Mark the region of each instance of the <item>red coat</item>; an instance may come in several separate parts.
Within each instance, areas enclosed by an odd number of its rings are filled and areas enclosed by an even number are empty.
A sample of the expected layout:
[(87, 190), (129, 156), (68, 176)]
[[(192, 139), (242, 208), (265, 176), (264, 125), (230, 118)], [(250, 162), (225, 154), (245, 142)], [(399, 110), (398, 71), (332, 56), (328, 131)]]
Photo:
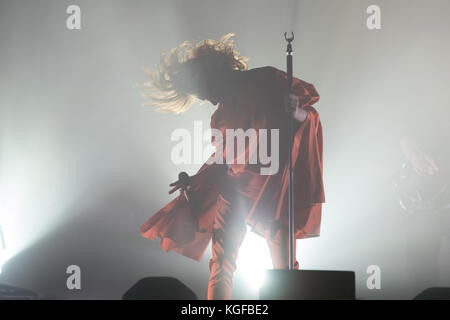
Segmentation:
[[(274, 234), (282, 224), (288, 226), (287, 196), (288, 178), (288, 149), (286, 126), (288, 119), (283, 107), (283, 100), (287, 93), (286, 73), (270, 66), (246, 71), (248, 79), (240, 92), (236, 106), (228, 106), (221, 104), (211, 118), (211, 127), (223, 131), (228, 128), (279, 129), (279, 146), (280, 162), (278, 173), (257, 178), (259, 165), (231, 164), (232, 170), (238, 175), (243, 172), (242, 179), (247, 179), (244, 185), (257, 189), (256, 196), (251, 196), (252, 207), (247, 216), (246, 222), (254, 232), (264, 237)], [(183, 197), (179, 196), (153, 215), (140, 229), (141, 235), (154, 241), (158, 236), (161, 240), (161, 248), (165, 251), (173, 250), (182, 255), (199, 261), (212, 238), (212, 226), (216, 211), (216, 201), (219, 191), (221, 178), (226, 172), (226, 164), (205, 164), (200, 169), (194, 182), (193, 189), (200, 204), (200, 210), (193, 211)], [(313, 85), (294, 77), (292, 92), (299, 97), (301, 107), (308, 111), (306, 120), (302, 123), (296, 122), (294, 129), (295, 133), (293, 151), (295, 206), (295, 239), (319, 236), (320, 230), (322, 204), (325, 200), (322, 175), (323, 167), (323, 148), (322, 129), (319, 114), (311, 105), (319, 100), (319, 96)]]

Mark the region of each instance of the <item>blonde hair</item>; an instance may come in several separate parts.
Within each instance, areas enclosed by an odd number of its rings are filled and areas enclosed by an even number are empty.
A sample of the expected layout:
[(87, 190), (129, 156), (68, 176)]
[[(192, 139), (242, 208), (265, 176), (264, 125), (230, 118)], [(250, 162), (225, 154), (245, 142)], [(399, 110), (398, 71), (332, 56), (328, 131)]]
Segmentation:
[(208, 68), (218, 68), (223, 67), (233, 70), (248, 70), (247, 58), (243, 57), (236, 50), (232, 38), (235, 34), (229, 33), (217, 40), (204, 40), (196, 44), (186, 41), (171, 50), (167, 53), (161, 53), (160, 62), (153, 71), (144, 67), (144, 72), (148, 75), (149, 81), (144, 83), (141, 87), (142, 91), (142, 95), (151, 101), (142, 105), (157, 107), (157, 111), (163, 112), (182, 113), (189, 109), (190, 105), (195, 101), (196, 97), (194, 93), (196, 84), (192, 78), (194, 74), (204, 71)]

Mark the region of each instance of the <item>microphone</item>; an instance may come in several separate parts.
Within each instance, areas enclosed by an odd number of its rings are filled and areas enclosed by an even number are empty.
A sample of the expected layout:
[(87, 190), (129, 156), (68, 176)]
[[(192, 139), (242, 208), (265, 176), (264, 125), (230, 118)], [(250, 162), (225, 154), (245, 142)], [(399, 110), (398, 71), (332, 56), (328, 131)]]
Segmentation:
[(192, 185), (192, 181), (189, 175), (185, 172), (180, 172), (178, 175), (178, 179), (180, 182), (182, 186), (181, 189), (183, 194), (187, 201), (187, 202), (191, 202), (192, 197), (192, 193), (190, 190)]

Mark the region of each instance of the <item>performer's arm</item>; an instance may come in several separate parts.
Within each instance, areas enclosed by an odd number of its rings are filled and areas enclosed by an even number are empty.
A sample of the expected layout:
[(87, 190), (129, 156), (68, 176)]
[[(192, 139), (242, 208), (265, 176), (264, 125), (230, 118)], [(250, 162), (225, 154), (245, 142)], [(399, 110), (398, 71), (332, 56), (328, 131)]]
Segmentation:
[[(211, 157), (200, 169), (197, 173), (191, 176), (188, 176), (188, 179), (190, 179), (191, 187), (194, 187), (200, 184), (214, 182), (218, 179), (220, 181), (222, 175), (226, 174), (227, 168), (225, 165), (214, 163), (215, 162), (209, 163), (210, 159), (214, 156)], [(183, 181), (178, 180), (169, 184), (169, 186), (173, 188), (168, 193), (171, 194), (178, 190), (182, 189), (184, 186)]]
[(188, 176), (188, 180), (189, 179), (191, 184), (189, 186), (187, 185), (183, 184), (186, 182), (181, 180), (180, 179), (176, 181), (169, 184), (170, 188), (171, 187), (173, 188), (167, 193), (171, 194), (178, 190), (182, 190), (187, 188), (189, 187), (189, 190), (192, 186), (193, 182), (194, 181), (202, 178), (201, 177), (205, 171), (203, 170), (192, 176)]
[[(288, 97), (285, 97), (285, 107), (287, 107), (287, 111), (291, 113), (294, 119), (300, 122), (304, 122), (307, 118), (308, 112), (304, 107), (310, 106), (317, 102), (321, 98), (317, 91), (315, 87), (310, 83), (304, 81), (300, 79), (294, 77), (292, 86), (291, 93)], [(276, 88), (285, 94), (288, 86), (286, 76), (284, 72), (278, 70), (273, 68), (272, 70), (275, 72), (276, 80)]]

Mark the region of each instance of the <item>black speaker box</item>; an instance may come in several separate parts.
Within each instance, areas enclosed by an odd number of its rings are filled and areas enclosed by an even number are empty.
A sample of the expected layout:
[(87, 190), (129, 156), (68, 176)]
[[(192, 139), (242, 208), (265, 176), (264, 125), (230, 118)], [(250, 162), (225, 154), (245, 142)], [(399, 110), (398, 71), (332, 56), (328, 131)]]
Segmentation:
[(333, 271), (311, 270), (267, 270), (264, 282), (260, 290), (259, 298), (263, 300), (355, 300), (355, 273), (352, 271)]
[(448, 287), (433, 287), (427, 289), (423, 291), (414, 298), (414, 300), (450, 300), (450, 288)]
[(148, 277), (140, 280), (124, 293), (122, 297), (123, 300), (196, 300), (198, 299), (195, 293), (179, 280), (171, 277)]

